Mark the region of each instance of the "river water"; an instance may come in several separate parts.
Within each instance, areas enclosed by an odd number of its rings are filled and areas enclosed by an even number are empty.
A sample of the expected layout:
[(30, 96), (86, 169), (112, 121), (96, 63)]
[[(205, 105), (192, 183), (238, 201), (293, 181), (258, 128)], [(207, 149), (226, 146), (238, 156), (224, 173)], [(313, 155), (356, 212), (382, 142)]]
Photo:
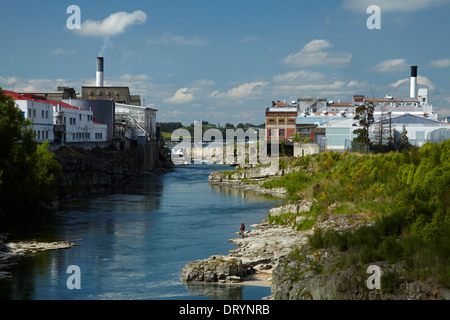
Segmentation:
[[(216, 254), (225, 254), (236, 247), (227, 240), (234, 237), (243, 221), (249, 230), (251, 224), (257, 223), (266, 218), (270, 209), (278, 204), (280, 200), (245, 191), (239, 191), (209, 184), (208, 175), (214, 170), (224, 170), (229, 168), (221, 166), (193, 165), (176, 167), (174, 172), (137, 179), (110, 195), (99, 198), (68, 203), (33, 231), (14, 232), (15, 239), (45, 241), (73, 241), (78, 245), (72, 248), (39, 253), (33, 258), (23, 260), (12, 271), (14, 278), (0, 281), (0, 299), (68, 300), (79, 299), (90, 300), (106, 299), (191, 300), (208, 299), (257, 300), (270, 295), (270, 288), (245, 285), (216, 285), (186, 284), (181, 281), (181, 271), (186, 263)], [(67, 280), (72, 274), (66, 271), (71, 264), (79, 267), (81, 289), (68, 289)]]

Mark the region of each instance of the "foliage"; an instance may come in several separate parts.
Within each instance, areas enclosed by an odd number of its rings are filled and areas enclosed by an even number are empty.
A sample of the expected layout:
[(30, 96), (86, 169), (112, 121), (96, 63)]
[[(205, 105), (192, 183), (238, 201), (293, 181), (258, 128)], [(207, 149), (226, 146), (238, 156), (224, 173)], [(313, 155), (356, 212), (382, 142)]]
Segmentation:
[(38, 212), (45, 208), (56, 199), (57, 178), (61, 172), (61, 166), (53, 157), (52, 153), (48, 152), (48, 143), (38, 145), (29, 126), (32, 123), (25, 119), (20, 109), (16, 107), (13, 97), (5, 96), (0, 87), (0, 142), (0, 170), (1, 174), (0, 193), (0, 218), (15, 218)]
[(312, 141), (311, 137), (304, 137), (304, 136), (301, 132), (297, 132), (293, 135), (292, 140), (293, 142), (306, 143), (312, 143)]
[(315, 249), (336, 246), (339, 250), (351, 253), (355, 256), (357, 261), (367, 263), (379, 260), (393, 262), (402, 260), (407, 262), (409, 275), (414, 278), (434, 277), (444, 284), (450, 286), (449, 254), (450, 250), (450, 139), (439, 144), (428, 143), (419, 148), (405, 148), (401, 152), (372, 155), (365, 154), (326, 152), (312, 156), (305, 162), (295, 164), (308, 169), (288, 174), (279, 179), (263, 183), (263, 187), (285, 187), (292, 199), (312, 198), (316, 200), (310, 210), (310, 215), (328, 214), (330, 205), (334, 204), (340, 212), (348, 208), (353, 212), (364, 212), (375, 220), (375, 225), (341, 233), (316, 229), (310, 240), (310, 245)]
[(355, 115), (354, 119), (359, 121), (360, 128), (353, 131), (358, 135), (354, 140), (361, 143), (365, 144), (367, 149), (370, 143), (370, 139), (369, 136), (370, 132), (370, 128), (374, 122), (374, 110), (375, 108), (373, 103), (369, 103), (357, 107), (355, 110)]

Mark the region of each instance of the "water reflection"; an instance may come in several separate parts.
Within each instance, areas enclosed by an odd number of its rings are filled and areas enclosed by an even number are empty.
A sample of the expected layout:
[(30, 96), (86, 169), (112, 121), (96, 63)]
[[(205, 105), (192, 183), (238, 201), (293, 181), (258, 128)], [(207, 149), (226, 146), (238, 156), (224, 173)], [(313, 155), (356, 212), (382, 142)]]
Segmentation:
[[(176, 168), (175, 172), (160, 176), (143, 177), (124, 185), (114, 194), (98, 198), (67, 203), (43, 224), (37, 225), (33, 233), (24, 234), (23, 238), (50, 241), (71, 240), (79, 246), (64, 250), (40, 253), (34, 258), (22, 260), (14, 270), (13, 279), (0, 281), (0, 299), (165, 299), (259, 299), (270, 294), (267, 288), (255, 288), (239, 285), (185, 284), (180, 280), (182, 267), (189, 262), (216, 254), (226, 254), (235, 247), (227, 241), (244, 221), (249, 225), (260, 222), (278, 200), (271, 201), (272, 197), (257, 194), (250, 191), (239, 191), (229, 188), (209, 185), (208, 176), (216, 167), (204, 165)], [(68, 265), (77, 265), (81, 268), (82, 290), (68, 290), (66, 285)]]
[(215, 300), (243, 300), (243, 294), (244, 286), (236, 284), (228, 284), (206, 283), (201, 283), (185, 282), (184, 284), (186, 289), (190, 291), (192, 294), (204, 297)]

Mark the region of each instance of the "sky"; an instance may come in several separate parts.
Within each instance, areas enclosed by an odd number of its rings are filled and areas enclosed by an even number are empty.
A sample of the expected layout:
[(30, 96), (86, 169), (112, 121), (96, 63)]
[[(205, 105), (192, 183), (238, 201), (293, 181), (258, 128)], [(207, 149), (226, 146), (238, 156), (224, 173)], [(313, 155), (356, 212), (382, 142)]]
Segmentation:
[[(58, 86), (69, 86), (80, 92), (82, 86), (95, 85), (97, 55), (105, 57), (104, 86), (129, 86), (132, 94), (140, 94), (146, 106), (157, 108), (157, 122), (182, 122), (185, 126), (198, 119), (221, 125), (228, 123), (264, 123), (265, 107), (279, 100), (288, 102), (304, 97), (321, 97), (334, 101), (351, 102), (352, 95), (409, 97), (410, 65), (418, 65), (418, 88), (428, 88), (430, 101), (440, 116), (450, 115), (450, 0), (338, 0), (326, 1), (280, 0), (131, 0), (127, 1), (41, 0), (1, 0), (0, 13), (1, 46), (0, 55), (0, 87), (6, 90), (25, 91), (55, 91)], [(79, 21), (75, 11), (67, 10), (72, 4), (79, 8)], [(379, 11), (367, 10), (372, 5), (378, 6)], [(72, 28), (78, 20), (80, 29)]]

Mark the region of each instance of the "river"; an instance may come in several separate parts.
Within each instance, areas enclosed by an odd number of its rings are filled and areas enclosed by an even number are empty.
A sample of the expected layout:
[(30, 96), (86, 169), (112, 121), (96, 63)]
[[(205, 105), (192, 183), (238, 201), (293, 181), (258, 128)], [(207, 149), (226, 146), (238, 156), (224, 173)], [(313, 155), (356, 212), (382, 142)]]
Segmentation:
[[(270, 294), (270, 288), (245, 285), (218, 285), (186, 284), (180, 280), (182, 267), (190, 261), (206, 258), (215, 254), (225, 254), (236, 247), (227, 240), (234, 237), (243, 221), (248, 227), (266, 218), (270, 209), (278, 204), (280, 200), (246, 191), (238, 191), (208, 184), (208, 175), (214, 170), (230, 170), (227, 166), (193, 165), (175, 167), (175, 171), (166, 174), (139, 178), (109, 195), (97, 198), (67, 203), (44, 222), (34, 228), (12, 233), (15, 240), (59, 241), (64, 240), (76, 242), (77, 246), (67, 249), (39, 253), (32, 258), (22, 260), (12, 271), (14, 278), (0, 281), (0, 299), (29, 300), (116, 300), (197, 300), (206, 299), (258, 300)], [(69, 290), (66, 280), (72, 275), (66, 271), (71, 264), (79, 267), (81, 288)]]

